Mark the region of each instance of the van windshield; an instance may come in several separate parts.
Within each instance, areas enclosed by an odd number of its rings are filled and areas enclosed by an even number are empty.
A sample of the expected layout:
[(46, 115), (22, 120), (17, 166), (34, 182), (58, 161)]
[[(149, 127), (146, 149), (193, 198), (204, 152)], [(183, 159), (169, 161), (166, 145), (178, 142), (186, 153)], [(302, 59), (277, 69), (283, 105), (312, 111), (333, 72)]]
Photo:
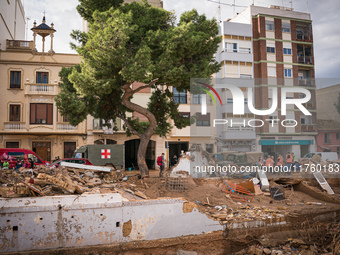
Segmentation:
[(28, 159), (32, 159), (33, 162), (38, 163), (42, 163), (42, 161), (33, 154), (28, 154)]

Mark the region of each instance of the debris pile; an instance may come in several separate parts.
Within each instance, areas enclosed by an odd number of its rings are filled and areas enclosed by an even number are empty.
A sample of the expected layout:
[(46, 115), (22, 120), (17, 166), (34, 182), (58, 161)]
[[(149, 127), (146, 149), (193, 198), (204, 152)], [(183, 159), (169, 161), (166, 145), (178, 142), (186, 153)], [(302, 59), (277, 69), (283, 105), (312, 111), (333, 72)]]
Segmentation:
[(107, 172), (93, 171), (87, 169), (66, 167), (64, 166), (52, 169), (45, 166), (39, 166), (34, 169), (29, 169), (21, 168), (17, 171), (11, 170), (9, 169), (0, 171), (0, 197), (8, 198), (9, 197), (32, 196), (49, 196), (63, 194), (81, 194), (85, 192), (91, 192), (104, 193), (113, 190), (113, 183), (123, 179), (125, 172), (120, 170)]

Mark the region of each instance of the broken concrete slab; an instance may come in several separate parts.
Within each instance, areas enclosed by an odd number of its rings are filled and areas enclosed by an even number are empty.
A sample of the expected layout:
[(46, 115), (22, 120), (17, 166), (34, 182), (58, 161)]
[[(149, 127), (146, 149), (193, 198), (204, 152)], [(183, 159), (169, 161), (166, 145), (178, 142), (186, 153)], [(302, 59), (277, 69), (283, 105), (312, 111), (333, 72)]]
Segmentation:
[(93, 166), (80, 164), (65, 162), (61, 162), (60, 165), (63, 166), (73, 168), (84, 169), (93, 171), (106, 172), (111, 172), (112, 170), (112, 168), (111, 167)]
[[(220, 223), (209, 218), (194, 207), (191, 212), (183, 213), (185, 200), (179, 199), (141, 200), (137, 201), (124, 201), (121, 195), (117, 193), (109, 194), (73, 195), (65, 196), (15, 198), (9, 199), (0, 199), (0, 207), (2, 211), (0, 218), (0, 242), (1, 252), (13, 252), (86, 246), (93, 245), (104, 245), (125, 242), (171, 238), (181, 236), (197, 235), (217, 231), (222, 231), (224, 227)], [(25, 212), (25, 217), (20, 216)]]

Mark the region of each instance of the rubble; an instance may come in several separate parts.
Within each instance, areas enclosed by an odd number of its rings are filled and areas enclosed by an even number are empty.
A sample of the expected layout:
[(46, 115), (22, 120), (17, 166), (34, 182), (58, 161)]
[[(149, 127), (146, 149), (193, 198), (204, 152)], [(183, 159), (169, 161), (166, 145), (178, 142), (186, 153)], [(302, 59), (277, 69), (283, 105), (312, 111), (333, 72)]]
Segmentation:
[[(94, 169), (90, 169), (86, 166), (77, 164), (72, 164), (72, 167), (68, 166), (62, 166), (54, 169), (44, 166), (39, 166), (34, 169), (29, 169), (21, 168), (17, 171), (10, 169), (2, 170), (0, 176), (0, 196), (4, 198), (26, 196), (49, 196), (63, 194), (81, 194), (85, 192), (90, 192), (97, 187), (101, 187), (105, 190), (105, 184), (112, 184), (121, 180), (124, 176), (124, 171), (119, 170), (117, 171), (100, 171), (99, 168)], [(109, 189), (115, 189), (112, 185)]]

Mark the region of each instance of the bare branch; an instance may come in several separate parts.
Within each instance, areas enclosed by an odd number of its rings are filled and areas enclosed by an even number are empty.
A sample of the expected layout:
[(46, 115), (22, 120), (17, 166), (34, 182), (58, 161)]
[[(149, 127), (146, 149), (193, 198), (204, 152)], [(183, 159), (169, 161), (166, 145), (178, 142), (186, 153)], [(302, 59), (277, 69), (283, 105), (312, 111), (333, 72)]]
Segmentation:
[(133, 90), (134, 95), (136, 93), (137, 93), (143, 89), (150, 87), (156, 83), (159, 79), (160, 78), (155, 78), (157, 79), (152, 80), (150, 83), (137, 88), (138, 89)]

